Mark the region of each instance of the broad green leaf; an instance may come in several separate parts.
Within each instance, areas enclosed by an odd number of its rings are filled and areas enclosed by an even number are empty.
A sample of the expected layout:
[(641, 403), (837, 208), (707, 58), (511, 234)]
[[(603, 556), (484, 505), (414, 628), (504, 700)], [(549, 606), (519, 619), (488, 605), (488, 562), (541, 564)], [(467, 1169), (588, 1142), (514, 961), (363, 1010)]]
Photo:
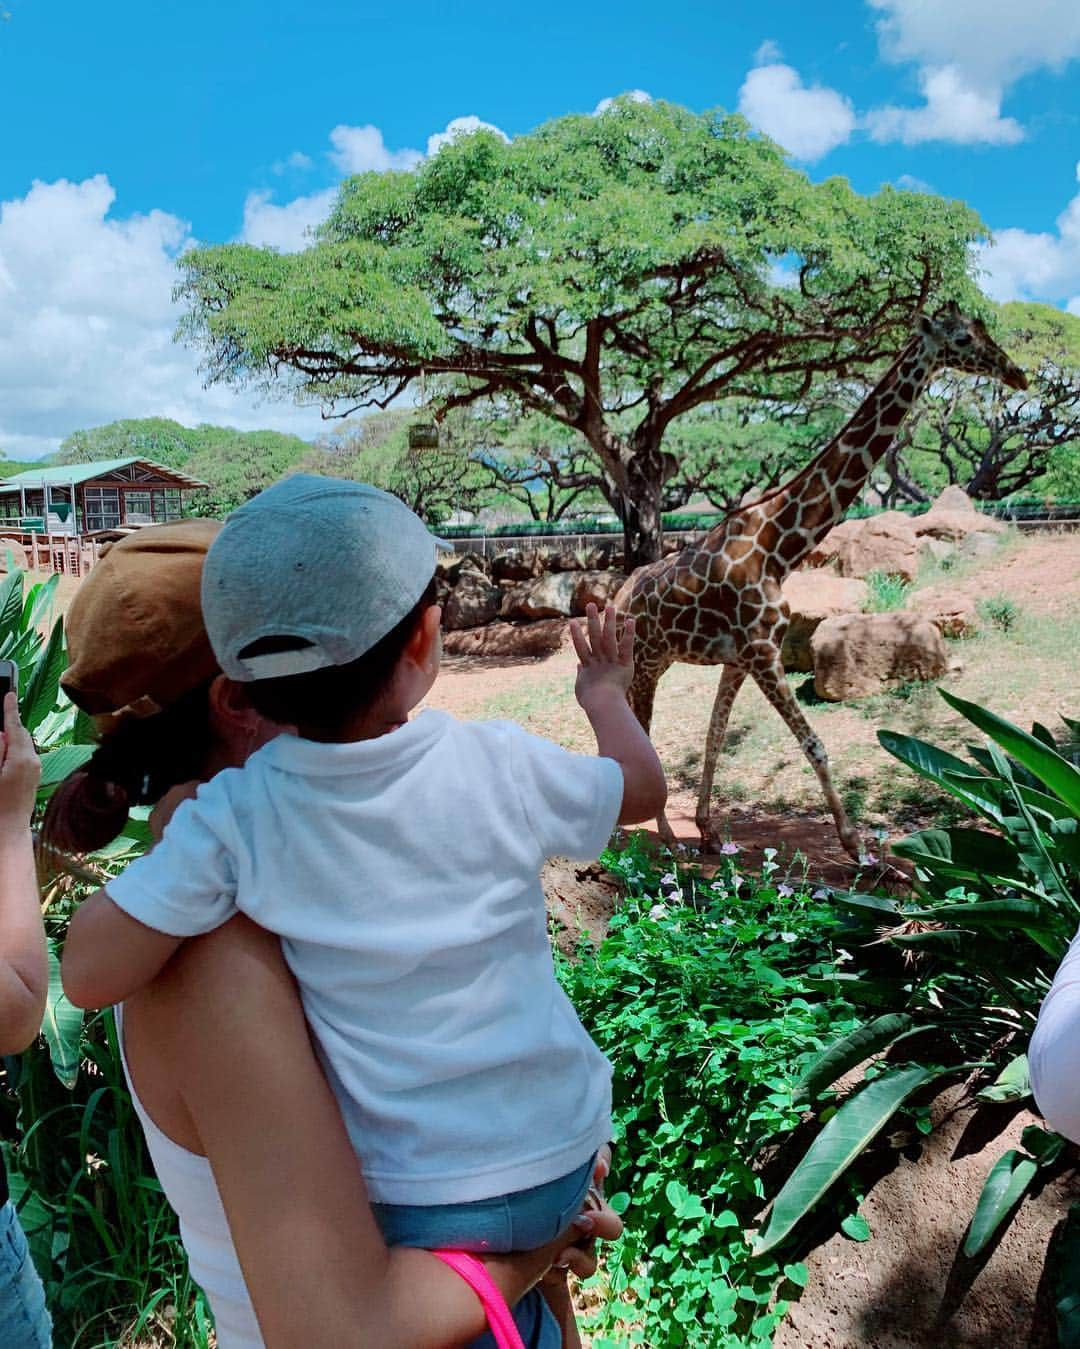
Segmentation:
[(0, 630), (7, 630), (17, 623), (21, 616), (23, 605), (23, 572), (15, 570), (6, 574), (0, 582)]
[(83, 766), (92, 756), (95, 750), (92, 746), (70, 744), (51, 749), (41, 755), (41, 776), (39, 789), (54, 787), (70, 774)]
[(805, 1069), (794, 1089), (793, 1097), (796, 1101), (804, 1099), (813, 1100), (823, 1090), (852, 1068), (888, 1046), (913, 1027), (914, 1019), (909, 1014), (895, 1013), (881, 1016), (870, 1022), (858, 1027), (829, 1046)]
[(1009, 1149), (991, 1168), (979, 1198), (963, 1248), (964, 1256), (971, 1258), (978, 1254), (991, 1239), (999, 1227), (1022, 1197), (1037, 1172), (1037, 1163), (1014, 1149)]
[(1056, 751), (1001, 717), (974, 703), (968, 702), (942, 689), (941, 694), (948, 704), (979, 728), (1062, 799), (1076, 815), (1080, 818), (1080, 772)]
[(877, 737), (883, 748), (918, 773), (934, 782), (983, 814), (996, 821), (997, 813), (995, 804), (982, 788), (962, 786), (954, 779), (973, 779), (971, 766), (963, 760), (925, 741), (887, 730), (878, 730)]
[(1029, 1125), (1022, 1130), (1021, 1141), (1023, 1146), (1040, 1166), (1051, 1166), (1060, 1156), (1066, 1145), (1066, 1139), (1059, 1134), (1043, 1128), (1039, 1125)]
[(948, 874), (959, 879), (989, 875), (1008, 877), (1015, 875), (1019, 862), (1017, 850), (1006, 838), (985, 831), (958, 827), (947, 829), (930, 829), (916, 832), (891, 846), (894, 853), (940, 874)]
[(879, 920), (884, 917), (898, 921), (903, 917), (900, 906), (896, 901), (883, 896), (852, 892), (846, 893), (837, 892), (833, 898), (835, 903), (842, 907), (851, 909), (860, 914)]
[(824, 1127), (777, 1196), (772, 1208), (766, 1230), (754, 1242), (754, 1255), (760, 1255), (772, 1249), (786, 1238), (801, 1218), (815, 1205), (910, 1095), (939, 1074), (933, 1070), (917, 1064), (882, 1075), (870, 1082), (844, 1103)]
[(56, 706), (59, 690), (59, 680), (65, 664), (65, 653), (62, 620), (58, 620), (54, 625), (44, 652), (35, 667), (23, 697), (21, 711), (23, 724), (32, 733)]
[(27, 628), (37, 628), (38, 624), (50, 617), (55, 601), (60, 578), (58, 573), (53, 573), (44, 581), (32, 586), (27, 595), (23, 610), (23, 626)]
[(1011, 1060), (992, 1083), (978, 1093), (976, 1099), (994, 1103), (1014, 1102), (1027, 1098), (1031, 1093), (1031, 1089), (1027, 1054), (1021, 1054)]
[(70, 1090), (74, 1088), (77, 1079), (80, 1057), (80, 1045), (84, 1011), (73, 1006), (64, 995), (61, 981), (60, 964), (56, 943), (50, 939), (48, 951), (49, 983), (45, 1015), (42, 1029), (47, 1043), (54, 1072), (63, 1086)]

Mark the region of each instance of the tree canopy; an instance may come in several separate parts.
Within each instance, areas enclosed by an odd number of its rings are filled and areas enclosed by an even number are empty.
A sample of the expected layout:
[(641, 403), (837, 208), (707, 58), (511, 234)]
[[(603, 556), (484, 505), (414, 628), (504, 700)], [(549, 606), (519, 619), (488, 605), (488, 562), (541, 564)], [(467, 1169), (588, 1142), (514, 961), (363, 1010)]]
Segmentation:
[(441, 409), (492, 396), (510, 399), (582, 435), (611, 479), (632, 564), (659, 553), (663, 489), (672, 467), (662, 443), (677, 419), (732, 395), (787, 406), (810, 390), (816, 376), (845, 375), (894, 352), (914, 311), (948, 298), (975, 305), (969, 245), (984, 234), (978, 218), (963, 204), (889, 188), (861, 197), (841, 178), (814, 184), (740, 117), (714, 112), (698, 115), (676, 105), (618, 100), (600, 116), (564, 116), (508, 143), (488, 131), (459, 137), (411, 172), (362, 174), (347, 180), (314, 245), (295, 255), (237, 244), (192, 249), (181, 257), (182, 333), (204, 348), (209, 380), (251, 381), (343, 411), (363, 406), (385, 407), (425, 374), (458, 378)]

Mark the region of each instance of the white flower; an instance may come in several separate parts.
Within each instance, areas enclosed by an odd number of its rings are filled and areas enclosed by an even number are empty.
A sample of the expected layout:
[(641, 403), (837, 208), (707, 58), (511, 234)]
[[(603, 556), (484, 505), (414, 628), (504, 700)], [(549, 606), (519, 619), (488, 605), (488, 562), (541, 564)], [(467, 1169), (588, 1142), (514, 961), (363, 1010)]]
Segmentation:
[(784, 942), (789, 944), (798, 940), (798, 936), (796, 933), (784, 931), (780, 933), (780, 939)]
[(830, 889), (826, 887), (820, 887), (814, 890), (812, 897), (817, 900), (821, 900), (830, 898), (832, 893)]
[(727, 927), (731, 927), (736, 924), (736, 920), (731, 917), (726, 917), (721, 920), (723, 926)]
[(879, 860), (877, 855), (873, 853), (861, 853), (858, 858), (858, 861), (861, 866), (874, 866)]
[(841, 964), (851, 962), (853, 958), (850, 952), (842, 948), (838, 948), (834, 960), (834, 964)]
[(769, 860), (771, 860), (777, 856), (777, 849), (773, 847), (768, 847), (763, 850), (764, 857)]
[(667, 873), (660, 878), (660, 884), (666, 886), (672, 886), (677, 885), (677, 876), (673, 873)]
[(786, 884), (783, 883), (777, 886), (777, 894), (781, 897), (789, 897), (793, 896), (795, 892), (793, 888)]
[(720, 852), (725, 856), (733, 856), (739, 853), (740, 849), (738, 845), (731, 841), (727, 841), (721, 845)]
[(661, 903), (657, 903), (650, 909), (649, 914), (651, 920), (658, 921), (667, 916), (669, 911), (667, 906)]

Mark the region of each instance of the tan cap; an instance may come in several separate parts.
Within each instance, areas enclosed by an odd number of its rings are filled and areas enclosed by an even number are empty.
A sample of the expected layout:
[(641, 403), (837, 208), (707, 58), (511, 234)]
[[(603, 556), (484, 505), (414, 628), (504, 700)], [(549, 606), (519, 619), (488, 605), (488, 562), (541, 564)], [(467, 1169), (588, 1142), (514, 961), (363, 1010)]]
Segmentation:
[(93, 715), (124, 713), (143, 717), (157, 712), (216, 673), (219, 668), (209, 643), (201, 613), (200, 586), (204, 559), (221, 526), (217, 521), (196, 519), (142, 528), (109, 547), (78, 589), (64, 621), (70, 663), (60, 681), (71, 701)]

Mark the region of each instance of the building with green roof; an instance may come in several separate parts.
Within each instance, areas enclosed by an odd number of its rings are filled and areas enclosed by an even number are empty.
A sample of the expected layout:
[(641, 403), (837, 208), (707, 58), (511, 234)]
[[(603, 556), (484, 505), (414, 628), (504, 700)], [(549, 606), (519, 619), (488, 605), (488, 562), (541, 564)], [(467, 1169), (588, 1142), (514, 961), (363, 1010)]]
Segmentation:
[(14, 538), (29, 547), (39, 535), (61, 536), (76, 544), (88, 536), (182, 518), (185, 494), (203, 490), (209, 485), (186, 474), (137, 456), (110, 460), (33, 468), (0, 481), (0, 531), (5, 537)]

